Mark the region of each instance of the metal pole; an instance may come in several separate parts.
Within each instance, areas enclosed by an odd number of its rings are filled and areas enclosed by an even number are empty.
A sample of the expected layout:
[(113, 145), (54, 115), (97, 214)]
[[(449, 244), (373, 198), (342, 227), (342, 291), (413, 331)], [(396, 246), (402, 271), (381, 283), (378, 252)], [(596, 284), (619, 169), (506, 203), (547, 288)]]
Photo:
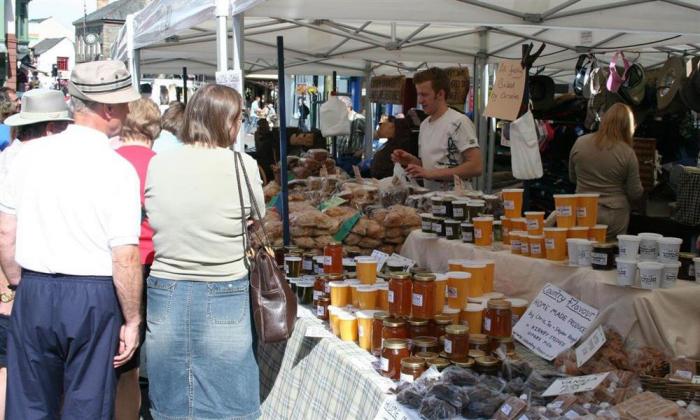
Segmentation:
[[(318, 125), (317, 123), (318, 117), (318, 105), (317, 101), (310, 101), (311, 108), (310, 121), (310, 129), (316, 129)], [(312, 82), (313, 86), (318, 90), (318, 75), (313, 75)], [(318, 98), (318, 95), (315, 96)]]
[[(332, 155), (336, 161), (339, 157), (338, 154), (337, 141), (337, 137), (333, 135), (332, 140)], [(337, 96), (337, 72), (334, 70), (332, 73), (332, 93)]]
[[(496, 147), (495, 143), (496, 131), (496, 118), (489, 118), (490, 123), (488, 127), (488, 149), (485, 182), (486, 180), (485, 192), (491, 195), (493, 188), (493, 176), (494, 166)], [(489, 65), (490, 77), (495, 77), (495, 66)], [(486, 85), (488, 89), (488, 83)]]
[(134, 48), (134, 15), (131, 14), (127, 16), (125, 24), (126, 26), (127, 50), (127, 54), (129, 69), (132, 79), (132, 84), (138, 91), (140, 87), (140, 51)]
[(183, 103), (186, 105), (188, 101), (187, 83), (188, 79), (187, 67), (183, 67), (182, 71), (183, 87)]
[[(245, 91), (244, 86), (245, 81), (244, 66), (244, 14), (240, 13), (232, 16), (232, 43), (231, 41), (233, 70), (239, 73), (239, 85), (237, 88), (242, 97), (245, 98)], [(247, 133), (243, 130), (239, 130), (237, 139), (234, 145), (234, 150), (238, 152), (245, 152), (245, 141)]]
[(227, 21), (229, 14), (229, 5), (227, 0), (217, 0), (216, 5), (217, 30), (216, 32), (217, 54), (217, 71), (225, 72), (228, 68), (227, 38), (228, 34)]
[[(372, 104), (369, 95), (369, 90), (371, 79), (371, 63), (367, 62), (366, 65), (365, 75), (364, 79), (365, 79), (366, 94), (364, 98), (365, 131), (364, 136), (364, 155), (366, 159), (373, 157), (373, 149), (372, 145), (374, 132), (374, 127), (372, 115)], [(362, 91), (361, 86), (358, 93), (361, 97)]]
[[(475, 76), (478, 77), (478, 84), (475, 88), (478, 93), (478, 99), (475, 95), (475, 110), (475, 118), (478, 122), (478, 136), (483, 162), (483, 167), (487, 167), (487, 155), (490, 151), (488, 149), (488, 118), (483, 115), (488, 100), (489, 90), (489, 77), (486, 51), (488, 51), (487, 38), (488, 34), (483, 32), (479, 34), (480, 42), (480, 52), (477, 58), (477, 67), (475, 70)], [(478, 189), (483, 191), (485, 188), (485, 175), (482, 173), (477, 182)]]
[[(283, 235), (284, 245), (288, 246), (290, 242), (289, 216), (288, 193), (287, 143), (286, 128), (286, 96), (283, 94), (279, 96), (279, 120), (280, 124), (279, 131), (280, 153), (281, 177), (282, 207)], [(285, 88), (284, 61), (284, 44), (282, 36), (277, 36), (277, 54), (278, 72), (279, 92), (286, 92)]]

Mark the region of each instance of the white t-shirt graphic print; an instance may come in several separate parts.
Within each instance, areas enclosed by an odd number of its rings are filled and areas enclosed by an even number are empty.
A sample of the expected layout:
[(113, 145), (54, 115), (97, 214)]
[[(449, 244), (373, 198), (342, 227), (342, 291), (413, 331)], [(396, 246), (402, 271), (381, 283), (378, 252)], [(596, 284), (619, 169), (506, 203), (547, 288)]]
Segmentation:
[[(465, 115), (450, 108), (441, 117), (433, 121), (429, 117), (421, 123), (419, 137), (419, 156), (425, 169), (452, 168), (461, 165), (464, 161), (462, 154), (465, 150), (479, 147), (478, 141), (472, 121)], [(449, 181), (441, 181), (425, 180), (425, 187), (431, 190), (443, 190), (450, 189), (453, 183)]]

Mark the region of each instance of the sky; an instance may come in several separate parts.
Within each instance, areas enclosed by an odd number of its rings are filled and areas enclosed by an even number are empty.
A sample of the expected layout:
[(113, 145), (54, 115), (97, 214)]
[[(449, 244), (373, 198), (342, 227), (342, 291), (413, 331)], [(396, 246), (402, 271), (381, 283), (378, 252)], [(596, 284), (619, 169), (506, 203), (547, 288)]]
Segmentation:
[(87, 8), (88, 14), (94, 11), (96, 7), (96, 0), (32, 0), (29, 4), (29, 18), (33, 19), (53, 16), (67, 28), (72, 28), (72, 22), (84, 15), (84, 3)]

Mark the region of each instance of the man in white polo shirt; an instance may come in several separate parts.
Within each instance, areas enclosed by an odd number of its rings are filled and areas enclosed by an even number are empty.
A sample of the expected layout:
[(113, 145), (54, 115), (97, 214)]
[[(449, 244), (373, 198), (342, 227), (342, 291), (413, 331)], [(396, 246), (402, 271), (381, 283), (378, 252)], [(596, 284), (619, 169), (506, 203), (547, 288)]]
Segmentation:
[(132, 166), (109, 147), (108, 138), (117, 135), (128, 112), (128, 103), (141, 97), (131, 85), (131, 77), (122, 62), (99, 61), (76, 65), (69, 83), (75, 122), (62, 133), (35, 140), (25, 146), (14, 162), (0, 190), (0, 264), (10, 283), (17, 286), (8, 341), (8, 371), (7, 418), (28, 420), (51, 418), (112, 420), (117, 376), (116, 369), (131, 358), (139, 344), (139, 329), (141, 322), (142, 278), (138, 246), (141, 216), (138, 176)]

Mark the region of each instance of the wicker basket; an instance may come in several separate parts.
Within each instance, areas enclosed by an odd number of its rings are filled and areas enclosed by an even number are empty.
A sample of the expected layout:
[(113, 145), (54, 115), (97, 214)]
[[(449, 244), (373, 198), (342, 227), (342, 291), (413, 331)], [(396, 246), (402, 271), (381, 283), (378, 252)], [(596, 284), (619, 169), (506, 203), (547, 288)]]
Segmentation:
[[(640, 375), (640, 380), (645, 390), (654, 392), (669, 400), (674, 401), (682, 400), (689, 404), (692, 400), (700, 404), (700, 384), (680, 383), (671, 381), (664, 377), (670, 372), (670, 367), (666, 366), (665, 372), (658, 376)], [(696, 361), (697, 372), (700, 372), (700, 361)]]

